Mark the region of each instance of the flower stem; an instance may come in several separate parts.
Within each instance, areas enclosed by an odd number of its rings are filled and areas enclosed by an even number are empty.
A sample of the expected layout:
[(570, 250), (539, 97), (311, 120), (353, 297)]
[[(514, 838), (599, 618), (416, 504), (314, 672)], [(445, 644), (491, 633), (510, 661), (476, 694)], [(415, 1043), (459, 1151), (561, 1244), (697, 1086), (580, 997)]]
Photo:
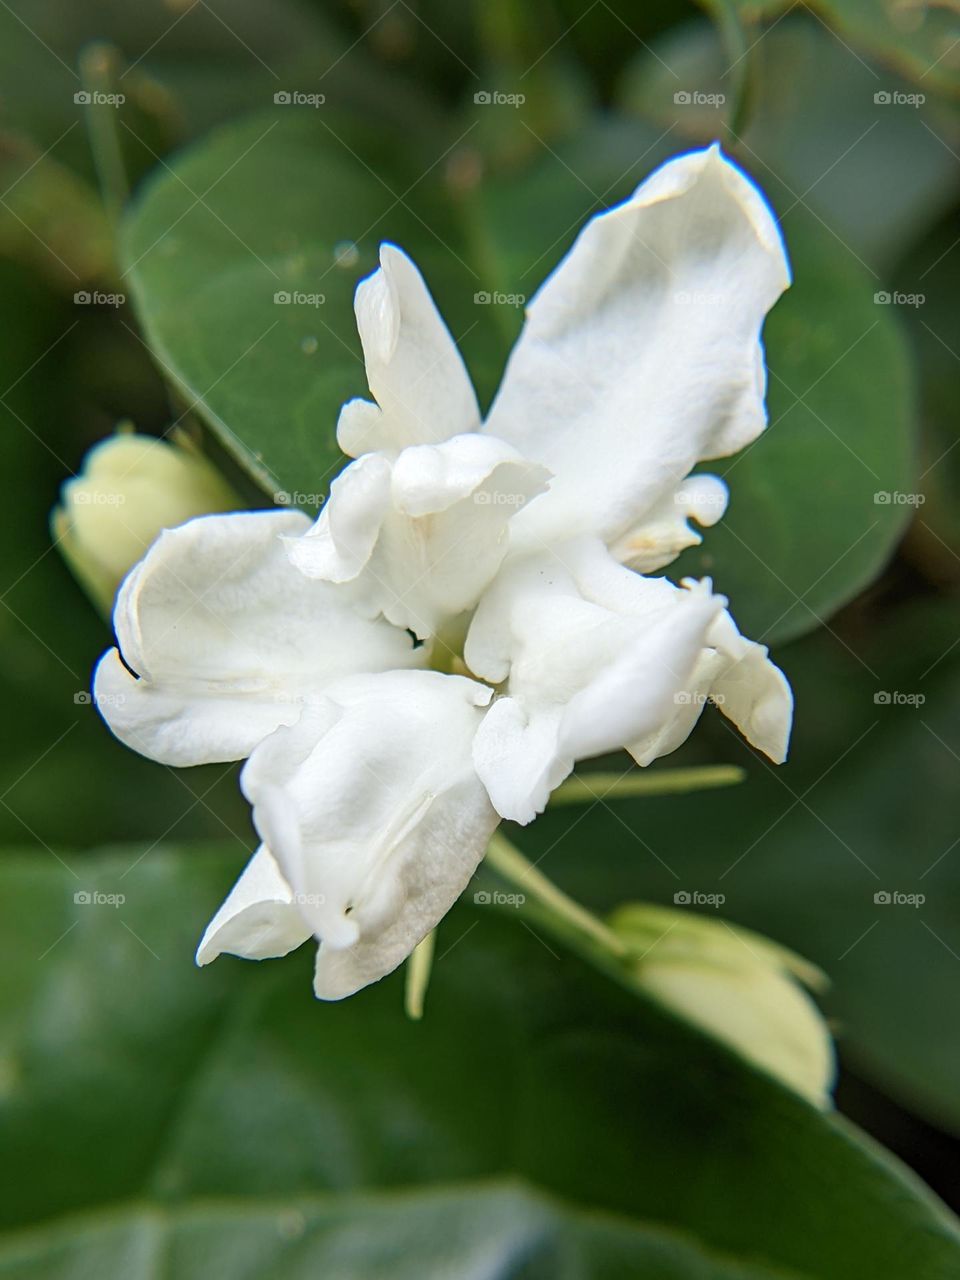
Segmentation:
[(405, 1011), (410, 1020), (419, 1021), (423, 1017), (425, 997), (432, 969), (435, 941), (435, 931), (431, 931), (416, 947), (407, 960), (405, 994)]
[(737, 784), (745, 778), (745, 772), (739, 766), (718, 765), (646, 772), (631, 770), (625, 774), (602, 772), (571, 776), (554, 791), (549, 802), (550, 807), (561, 805), (644, 796), (685, 793)]
[(619, 957), (627, 955), (627, 949), (619, 937), (598, 918), (563, 892), (545, 876), (506, 838), (497, 833), (490, 839), (485, 860), (502, 876), (537, 899), (543, 907), (579, 932), (587, 935), (609, 952)]

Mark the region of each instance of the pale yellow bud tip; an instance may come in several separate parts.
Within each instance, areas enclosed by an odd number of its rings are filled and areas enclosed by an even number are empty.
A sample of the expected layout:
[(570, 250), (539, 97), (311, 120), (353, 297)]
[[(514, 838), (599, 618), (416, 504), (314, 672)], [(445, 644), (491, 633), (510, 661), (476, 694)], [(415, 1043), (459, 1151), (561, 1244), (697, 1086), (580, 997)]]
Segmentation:
[(633, 955), (632, 970), (638, 985), (677, 1013), (726, 1044), (820, 1108), (828, 1107), (837, 1068), (831, 1035), (817, 1006), (800, 983), (820, 988), (826, 980), (814, 966), (759, 935), (689, 911), (633, 904), (619, 908), (610, 919), (610, 928), (628, 945)]
[(109, 616), (119, 585), (162, 530), (184, 523), (195, 516), (236, 509), (243, 504), (207, 459), (188, 445), (121, 431), (97, 444), (84, 458), (81, 473), (62, 485), (60, 503), (50, 515), (54, 540), (72, 572), (99, 609)]

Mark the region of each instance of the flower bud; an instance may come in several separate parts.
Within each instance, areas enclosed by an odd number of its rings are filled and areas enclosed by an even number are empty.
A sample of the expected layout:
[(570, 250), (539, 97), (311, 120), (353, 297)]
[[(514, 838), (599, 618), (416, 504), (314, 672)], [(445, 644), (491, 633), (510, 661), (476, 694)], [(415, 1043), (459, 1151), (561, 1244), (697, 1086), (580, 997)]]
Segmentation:
[(86, 454), (80, 473), (62, 486), (60, 505), (52, 511), (51, 522), (54, 539), (74, 575), (97, 607), (109, 615), (120, 583), (161, 531), (199, 515), (234, 510), (243, 504), (207, 459), (189, 445), (122, 431), (98, 443)]
[(804, 986), (821, 989), (827, 980), (818, 969), (793, 953), (752, 932), (689, 912), (631, 903), (616, 910), (609, 922), (613, 931), (627, 943), (632, 954), (632, 971), (639, 986), (675, 1012), (720, 1040), (820, 1108), (828, 1107), (835, 1074), (834, 1048), (826, 1023)]

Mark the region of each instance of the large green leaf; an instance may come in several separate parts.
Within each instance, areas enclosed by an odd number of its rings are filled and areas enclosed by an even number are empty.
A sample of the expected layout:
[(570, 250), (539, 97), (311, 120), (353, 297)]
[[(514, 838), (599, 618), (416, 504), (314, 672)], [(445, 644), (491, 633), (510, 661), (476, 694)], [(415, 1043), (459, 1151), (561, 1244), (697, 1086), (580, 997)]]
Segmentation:
[(106, 1210), (50, 1231), (26, 1233), (0, 1249), (0, 1276), (31, 1280), (95, 1275), (147, 1280), (161, 1264), (180, 1280), (209, 1280), (212, 1275), (237, 1279), (335, 1276), (339, 1280), (440, 1280), (470, 1274), (529, 1280), (620, 1280), (628, 1274), (663, 1280), (801, 1280), (800, 1275), (725, 1258), (670, 1230), (574, 1208), (511, 1180), (488, 1180), (445, 1189), (307, 1197), (251, 1204), (247, 1197), (193, 1203), (161, 1213), (146, 1204)]
[(340, 1005), (317, 1005), (311, 997), (308, 953), (257, 966), (227, 959), (201, 973), (190, 964), (195, 938), (236, 868), (237, 853), (137, 847), (90, 856), (83, 863), (79, 893), (125, 896), (121, 903), (76, 901), (77, 882), (51, 861), (9, 856), (0, 871), (0, 1022), (4, 1045), (2, 1135), (7, 1161), (18, 1170), (1, 1203), (0, 1274), (68, 1277), (93, 1274), (151, 1275), (159, 1256), (205, 1264), (207, 1274), (283, 1277), (308, 1274), (307, 1260), (367, 1277), (408, 1246), (421, 1275), (466, 1275), (484, 1238), (489, 1276), (567, 1274), (638, 1274), (674, 1277), (945, 1278), (960, 1266), (960, 1238), (942, 1209), (912, 1178), (842, 1122), (822, 1115), (710, 1042), (488, 907), (460, 908), (443, 923), (425, 1021), (405, 1020), (399, 975)]
[[(529, 295), (566, 248), (584, 217), (600, 203), (623, 196), (665, 150), (632, 126), (604, 127), (562, 156), (548, 157), (527, 176), (493, 179), (453, 201), (428, 174), (407, 197), (398, 142), (368, 139), (331, 116), (311, 118), (279, 114), (223, 130), (182, 157), (174, 175), (160, 174), (126, 221), (125, 268), (150, 340), (162, 365), (269, 494), (292, 494), (307, 506), (322, 495), (341, 462), (332, 432), (341, 401), (366, 389), (350, 300), (358, 278), (374, 266), (377, 241), (393, 238), (416, 255), (483, 389), (488, 395), (521, 317), (519, 307), (471, 305), (481, 289)], [(876, 575), (903, 523), (903, 506), (875, 504), (874, 494), (910, 489), (910, 411), (903, 346), (887, 309), (873, 305), (874, 286), (850, 255), (801, 209), (792, 211), (785, 228), (797, 282), (767, 326), (772, 424), (769, 434), (742, 457), (720, 467), (732, 480), (731, 516), (677, 572), (712, 572), (721, 590), (730, 592), (741, 624), (767, 638), (798, 633), (813, 626)], [(334, 251), (345, 240), (359, 246), (345, 267)], [(277, 291), (308, 300), (275, 305)]]

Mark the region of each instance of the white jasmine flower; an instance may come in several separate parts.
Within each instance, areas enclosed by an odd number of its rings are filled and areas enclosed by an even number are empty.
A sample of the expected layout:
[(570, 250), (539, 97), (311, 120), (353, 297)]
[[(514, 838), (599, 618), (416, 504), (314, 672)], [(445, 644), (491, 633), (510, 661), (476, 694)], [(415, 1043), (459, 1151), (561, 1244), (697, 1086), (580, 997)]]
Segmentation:
[[(697, 463), (742, 449), (765, 426), (763, 354), (759, 336), (765, 314), (790, 280), (775, 218), (751, 182), (713, 147), (664, 164), (628, 201), (592, 219), (534, 299), (485, 424), (458, 350), (415, 266), (397, 247), (383, 245), (380, 269), (357, 289), (356, 311), (373, 401), (351, 400), (340, 414), (338, 442), (355, 459), (341, 473), (317, 522), (280, 512), (200, 519), (163, 536), (127, 581), (116, 608), (117, 650), (103, 658), (96, 681), (102, 711), (124, 742), (175, 765), (250, 757), (241, 777), (263, 844), (203, 938), (201, 964), (225, 950), (251, 957), (282, 954), (311, 935), (319, 939), (316, 994), (337, 999), (378, 978), (402, 961), (453, 903), (479, 862), (499, 816), (529, 822), (578, 759), (624, 746), (643, 764), (680, 745), (709, 695), (753, 743), (778, 761), (785, 756), (791, 716), (790, 688), (762, 647), (742, 638), (710, 584), (641, 577), (701, 538), (688, 521), (707, 527), (723, 514), (727, 489), (716, 477), (690, 475)], [(463, 669), (474, 679), (421, 668)]]

